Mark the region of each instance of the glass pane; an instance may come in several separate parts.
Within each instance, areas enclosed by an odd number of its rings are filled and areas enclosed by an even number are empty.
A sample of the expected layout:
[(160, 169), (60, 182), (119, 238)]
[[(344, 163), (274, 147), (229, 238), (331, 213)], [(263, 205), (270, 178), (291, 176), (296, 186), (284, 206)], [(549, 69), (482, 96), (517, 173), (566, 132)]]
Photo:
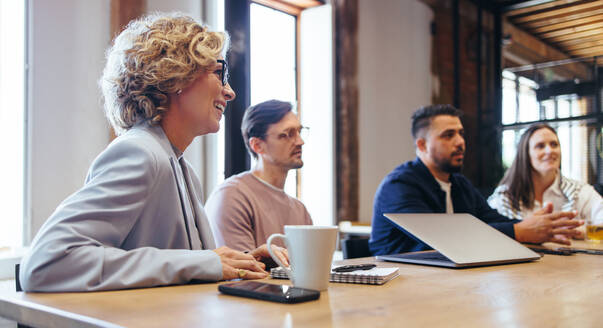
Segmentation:
[(577, 96), (572, 99), (571, 111), (571, 115), (574, 116), (581, 116), (589, 114), (589, 112), (594, 112), (593, 99), (594, 98), (590, 96), (584, 97), (577, 97)]
[(509, 80), (513, 80), (513, 82), (516, 78), (516, 74), (515, 74), (512, 72), (505, 70), (503, 70), (502, 75), (503, 78)]
[[(251, 28), (250, 32), (251, 92), (251, 104), (254, 105), (260, 102), (272, 99), (276, 99), (290, 102), (295, 106), (297, 102), (296, 93), (296, 17), (258, 4), (250, 4), (250, 22)], [(297, 192), (296, 170), (290, 170), (285, 185), (285, 192), (295, 198)]]
[(532, 89), (536, 89), (538, 88), (538, 84), (532, 80), (528, 78), (521, 76), (519, 78), (518, 76), (518, 81), (520, 84), (521, 85), (528, 87)]
[(516, 130), (504, 130), (502, 134), (503, 168), (507, 169), (511, 166), (516, 154), (516, 146), (519, 136)]
[(553, 99), (548, 99), (550, 100), (545, 100), (541, 102), (541, 105), (543, 109), (544, 115), (544, 119), (552, 119), (556, 118), (555, 111), (555, 100)]
[(562, 124), (556, 128), (558, 136), (560, 143), (562, 153), (561, 162), (561, 166), (562, 174), (567, 174), (569, 169), (571, 166), (569, 153), (564, 153), (564, 149), (565, 151), (569, 150), (570, 144), (570, 130), (568, 124)]
[(517, 119), (516, 117), (517, 113), (516, 92), (516, 85), (514, 80), (503, 79), (502, 84), (503, 88), (503, 92), (502, 107), (503, 105), (502, 114), (502, 124), (511, 124), (516, 123)]
[(536, 99), (536, 93), (532, 87), (528, 84), (524, 83), (520, 83), (519, 92), (519, 122), (527, 122), (539, 120), (539, 116), (540, 110), (539, 105)]
[(257, 4), (250, 4), (250, 17), (251, 31), (250, 35), (251, 45), (250, 54), (251, 60), (251, 105), (267, 100), (274, 99), (296, 103), (296, 20), (294, 16)]
[(558, 109), (558, 113), (557, 117), (560, 118), (566, 118), (570, 116), (571, 106), (571, 98), (568, 96), (559, 96), (558, 98), (557, 96)]
[(0, 162), (0, 207), (2, 211), (0, 218), (0, 249), (7, 246), (13, 247), (22, 246), (24, 203), (24, 179), (25, 91), (25, 1), (9, 1), (1, 0), (0, 5), (0, 120), (2, 124), (0, 131), (0, 147), (5, 155)]
[(566, 176), (579, 181), (588, 181), (588, 137), (586, 125), (572, 123), (570, 126), (570, 133), (571, 137), (570, 144), (570, 148), (566, 150), (570, 157), (570, 169)]
[(560, 124), (557, 129), (558, 135), (560, 142), (562, 153), (561, 169), (564, 176), (577, 180), (588, 182), (588, 176), (588, 131), (585, 125), (574, 122), (569, 122)]

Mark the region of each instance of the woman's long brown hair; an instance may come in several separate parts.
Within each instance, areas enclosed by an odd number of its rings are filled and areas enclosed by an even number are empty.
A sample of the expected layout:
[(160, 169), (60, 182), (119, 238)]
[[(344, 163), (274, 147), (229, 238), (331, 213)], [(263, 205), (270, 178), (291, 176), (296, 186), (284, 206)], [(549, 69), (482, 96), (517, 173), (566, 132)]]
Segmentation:
[(507, 185), (506, 193), (509, 197), (511, 201), (511, 205), (514, 210), (520, 211), (520, 204), (529, 209), (533, 208), (534, 196), (534, 185), (532, 179), (532, 172), (533, 168), (531, 164), (529, 153), (529, 141), (532, 135), (538, 130), (545, 128), (550, 130), (557, 136), (556, 132), (550, 125), (543, 123), (535, 123), (530, 126), (522, 135), (519, 142), (516, 156), (511, 166), (507, 171), (501, 181), (499, 185)]

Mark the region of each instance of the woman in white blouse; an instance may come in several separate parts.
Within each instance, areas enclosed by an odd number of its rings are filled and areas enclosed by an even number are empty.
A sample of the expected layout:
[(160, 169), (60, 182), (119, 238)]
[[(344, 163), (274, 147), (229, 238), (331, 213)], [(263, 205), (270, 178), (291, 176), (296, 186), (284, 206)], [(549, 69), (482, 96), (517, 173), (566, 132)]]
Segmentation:
[(512, 219), (521, 219), (528, 216), (548, 203), (551, 203), (554, 211), (577, 211), (576, 219), (591, 220), (597, 222), (603, 222), (603, 205), (602, 198), (593, 187), (585, 183), (566, 178), (560, 173), (561, 153), (559, 141), (555, 130), (549, 125), (542, 123), (538, 123), (530, 126), (522, 135), (519, 142), (517, 154), (511, 166), (492, 195), (488, 199), (490, 206), (498, 210), (498, 212)]

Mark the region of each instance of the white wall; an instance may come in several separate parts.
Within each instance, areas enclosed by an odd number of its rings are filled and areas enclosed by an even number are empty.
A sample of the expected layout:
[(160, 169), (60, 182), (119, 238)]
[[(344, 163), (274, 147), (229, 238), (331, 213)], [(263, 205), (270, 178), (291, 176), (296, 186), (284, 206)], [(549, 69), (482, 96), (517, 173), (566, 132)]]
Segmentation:
[(413, 111), (419, 107), (430, 103), (431, 90), (430, 73), (430, 62), (431, 44), (430, 25), (433, 15), (432, 11), (424, 4), (416, 0), (381, 0), (377, 1), (359, 1), (358, 51), (359, 123), (359, 221), (371, 222), (374, 194), (381, 180), (396, 166), (415, 157), (414, 147), (410, 131), (410, 117)]
[(147, 0), (147, 12), (151, 13), (156, 11), (163, 12), (168, 12), (177, 11), (185, 13), (196, 19), (201, 19), (201, 2), (207, 0), (168, 0), (170, 1), (162, 0)]
[(310, 132), (305, 141), (303, 153), (304, 166), (302, 170), (301, 181), (301, 199), (310, 214), (315, 225), (332, 225), (335, 221), (335, 146), (333, 85), (332, 8), (329, 4), (305, 10), (301, 13), (300, 23), (301, 45), (300, 49), (301, 93), (301, 117), (302, 125), (310, 127)]
[(31, 206), (31, 222), (29, 237), (33, 236), (62, 200), (82, 186), (88, 167), (99, 152), (105, 147), (109, 140), (109, 128), (103, 114), (97, 82), (104, 64), (104, 51), (109, 43), (109, 18), (110, 0), (83, 1), (75, 0), (55, 0), (51, 1), (30, 1), (29, 81), (28, 114), (30, 167), (29, 172), (29, 202)]
[[(26, 227), (25, 243), (29, 243), (42, 224), (52, 213), (59, 203), (82, 186), (89, 167), (94, 159), (106, 146), (110, 140), (109, 125), (103, 114), (101, 94), (97, 84), (104, 66), (104, 52), (110, 44), (110, 0), (96, 0), (92, 1), (72, 0), (30, 1), (29, 82), (29, 123), (29, 183), (30, 225)], [(197, 19), (201, 18), (202, 4), (200, 0), (147, 0), (147, 11), (181, 11)], [(186, 153), (194, 163), (200, 165), (202, 148), (198, 140)], [(206, 5), (215, 7), (216, 0), (209, 0)]]

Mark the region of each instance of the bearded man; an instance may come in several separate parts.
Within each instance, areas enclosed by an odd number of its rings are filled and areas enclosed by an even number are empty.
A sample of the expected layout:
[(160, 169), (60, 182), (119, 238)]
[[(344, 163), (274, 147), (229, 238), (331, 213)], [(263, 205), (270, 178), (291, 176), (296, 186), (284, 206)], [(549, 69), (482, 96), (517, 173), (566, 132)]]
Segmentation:
[(584, 223), (579, 220), (571, 220), (576, 216), (575, 212), (552, 212), (552, 206), (546, 206), (523, 221), (513, 220), (501, 215), (489, 206), (485, 199), (466, 177), (459, 173), (462, 168), (465, 150), (464, 130), (461, 120), (462, 112), (450, 105), (433, 105), (420, 108), (413, 113), (411, 132), (415, 143), (417, 158), (399, 166), (384, 178), (377, 190), (374, 201), (371, 237), (369, 243), (370, 250), (375, 255), (395, 254), (405, 252), (427, 250), (431, 248), (400, 227), (385, 218), (383, 214), (388, 213), (469, 213), (510, 237), (522, 242), (533, 243), (552, 241), (569, 245), (571, 237), (581, 235), (575, 228)]

